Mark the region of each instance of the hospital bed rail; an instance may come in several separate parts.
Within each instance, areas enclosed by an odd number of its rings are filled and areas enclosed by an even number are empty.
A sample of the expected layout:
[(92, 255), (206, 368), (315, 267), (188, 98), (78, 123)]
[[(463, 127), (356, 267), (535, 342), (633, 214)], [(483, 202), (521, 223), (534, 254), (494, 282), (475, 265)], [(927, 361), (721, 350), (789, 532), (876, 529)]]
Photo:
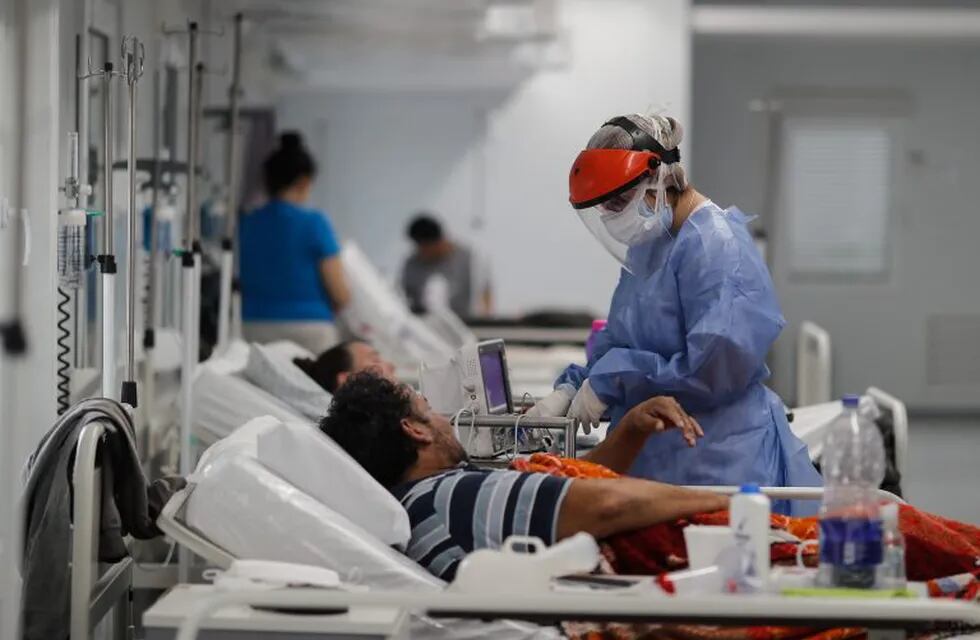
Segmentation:
[(522, 592), (516, 581), (513, 593), (486, 594), (448, 591), (434, 593), (412, 592), (354, 592), (308, 589), (299, 589), (258, 592), (229, 592), (203, 598), (181, 624), (175, 640), (195, 640), (204, 620), (219, 610), (236, 605), (293, 610), (339, 610), (392, 608), (436, 618), (512, 619), (547, 624), (564, 621), (679, 623), (721, 626), (788, 626), (824, 629), (843, 627), (869, 628), (871, 639), (904, 637), (904, 631), (930, 629), (937, 621), (980, 625), (980, 608), (971, 603), (936, 599), (851, 599), (818, 597), (794, 599), (772, 595), (705, 595), (694, 597), (651, 596), (648, 591), (638, 594), (538, 592)]
[(830, 401), (832, 392), (832, 355), (831, 338), (829, 332), (813, 322), (806, 321), (801, 324), (798, 335), (796, 359), (796, 403), (803, 406), (818, 404)]
[(908, 455), (909, 433), (909, 423), (906, 405), (896, 397), (876, 387), (869, 387), (865, 393), (872, 398), (880, 410), (891, 413), (895, 452), (895, 466), (903, 481), (906, 477)]
[(129, 637), (132, 620), (133, 559), (129, 557), (110, 565), (101, 574), (98, 557), (102, 502), (102, 473), (97, 467), (98, 447), (107, 429), (103, 421), (97, 420), (84, 426), (78, 438), (73, 476), (73, 509), (74, 519), (71, 532), (70, 636), (74, 640), (89, 640), (93, 630), (111, 611), (114, 615), (112, 628), (114, 640), (124, 640)]
[[(761, 487), (760, 491), (771, 499), (784, 500), (822, 500), (824, 492), (824, 487)], [(731, 496), (739, 493), (741, 487), (735, 486), (685, 485), (687, 489), (706, 491)], [(892, 502), (900, 504), (908, 504), (902, 498), (885, 490), (877, 489), (877, 497), (884, 502)]]

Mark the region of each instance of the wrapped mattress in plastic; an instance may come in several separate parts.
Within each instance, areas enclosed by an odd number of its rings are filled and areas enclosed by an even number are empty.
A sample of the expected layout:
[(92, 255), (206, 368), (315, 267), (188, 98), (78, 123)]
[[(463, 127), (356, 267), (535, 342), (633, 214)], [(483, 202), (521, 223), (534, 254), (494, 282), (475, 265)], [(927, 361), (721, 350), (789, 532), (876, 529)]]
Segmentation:
[[(346, 518), (328, 508), (262, 466), (257, 460), (242, 452), (229, 449), (200, 464), (193, 480), (195, 487), (186, 506), (186, 524), (235, 557), (307, 564), (329, 568), (348, 581), (365, 585), (374, 590), (417, 591), (440, 592), (446, 585), (395, 550), (385, 545)], [(511, 640), (559, 637), (554, 629), (506, 621), (487, 623), (470, 620), (441, 620), (434, 622), (415, 616), (412, 623), (412, 637), (427, 640), (465, 640), (490, 637)]]
[(187, 505), (187, 524), (236, 557), (316, 565), (334, 570), (343, 578), (379, 589), (440, 589), (441, 583), (398, 552), (378, 542), (366, 531), (296, 488), (248, 456), (231, 454), (213, 457), (211, 462), (198, 468), (194, 481), (196, 485)]
[[(404, 545), (408, 543), (411, 533), (408, 515), (402, 505), (359, 464), (331, 439), (316, 428), (302, 423), (281, 423), (257, 433), (257, 458), (262, 465), (312, 497), (364, 529), (375, 538), (387, 545)], [(251, 428), (251, 423), (242, 428)]]

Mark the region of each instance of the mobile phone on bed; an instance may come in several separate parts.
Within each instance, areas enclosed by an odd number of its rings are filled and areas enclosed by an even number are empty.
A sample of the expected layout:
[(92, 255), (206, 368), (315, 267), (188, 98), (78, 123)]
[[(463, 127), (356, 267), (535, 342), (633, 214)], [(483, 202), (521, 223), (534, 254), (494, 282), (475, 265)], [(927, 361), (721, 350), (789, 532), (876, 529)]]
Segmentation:
[(558, 577), (556, 582), (561, 585), (587, 587), (606, 590), (625, 589), (631, 588), (641, 584), (651, 582), (651, 578), (643, 576), (630, 577), (589, 574), (575, 574)]

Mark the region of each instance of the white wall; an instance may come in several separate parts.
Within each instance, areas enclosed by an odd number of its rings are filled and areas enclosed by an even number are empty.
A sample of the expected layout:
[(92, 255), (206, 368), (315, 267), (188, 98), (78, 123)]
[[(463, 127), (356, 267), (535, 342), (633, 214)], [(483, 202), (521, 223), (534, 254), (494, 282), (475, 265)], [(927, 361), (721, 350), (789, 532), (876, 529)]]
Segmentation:
[[(281, 96), (277, 110), (279, 128), (297, 128), (303, 131), (323, 167), (316, 203), (329, 211), (341, 233), (360, 244), (380, 268), (393, 277), (409, 247), (402, 234), (411, 212), (420, 207), (432, 208), (445, 218), (451, 233), (489, 254), (499, 313), (516, 313), (546, 306), (581, 307), (604, 313), (617, 277), (617, 266), (585, 230), (567, 203), (567, 172), (574, 158), (594, 130), (609, 116), (662, 107), (687, 122), (689, 109), (690, 61), (687, 0), (664, 0), (655, 3), (642, 0), (564, 0), (560, 18), (569, 49), (569, 64), (563, 68), (540, 72), (510, 90), (441, 92), (320, 91)], [(354, 59), (349, 72), (359, 73)]]
[[(900, 136), (901, 164), (892, 185), (896, 206), (890, 212), (889, 274), (882, 282), (793, 281), (784, 273), (774, 273), (789, 325), (777, 345), (774, 361), (776, 389), (792, 402), (793, 341), (800, 321), (812, 320), (829, 329), (834, 343), (834, 393), (855, 392), (874, 384), (895, 394), (914, 408), (973, 411), (980, 407), (977, 380), (945, 385), (930, 385), (929, 362), (943, 352), (932, 348), (928, 326), (933, 314), (955, 314), (980, 327), (980, 255), (977, 251), (980, 160), (980, 132), (975, 121), (980, 100), (980, 46), (976, 43), (913, 43), (760, 39), (697, 39), (695, 51), (694, 108), (695, 183), (721, 204), (735, 204), (750, 213), (763, 213), (766, 184), (766, 118), (749, 110), (750, 101), (790, 87), (849, 92), (895, 91), (908, 96), (912, 105)], [(962, 353), (976, 361), (977, 335), (973, 331), (959, 337)], [(951, 364), (937, 360), (934, 367)]]

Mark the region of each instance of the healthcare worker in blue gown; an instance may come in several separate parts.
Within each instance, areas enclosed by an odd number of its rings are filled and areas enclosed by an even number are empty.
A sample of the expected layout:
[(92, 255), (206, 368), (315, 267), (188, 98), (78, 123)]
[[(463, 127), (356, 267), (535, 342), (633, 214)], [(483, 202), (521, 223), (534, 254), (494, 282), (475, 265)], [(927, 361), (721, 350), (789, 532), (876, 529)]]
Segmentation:
[[(588, 429), (608, 414), (613, 426), (632, 407), (654, 395), (671, 395), (696, 419), (704, 433), (694, 447), (685, 442), (680, 430), (670, 430), (649, 439), (630, 474), (673, 484), (712, 485), (820, 486), (821, 478), (811, 462), (805, 444), (791, 432), (782, 400), (763, 384), (770, 374), (765, 362), (768, 351), (785, 325), (767, 267), (746, 227), (749, 218), (735, 208), (723, 209), (689, 186), (677, 147), (684, 132), (673, 117), (633, 115), (607, 121), (594, 135), (571, 169), (570, 180), (571, 203), (589, 229), (624, 266), (612, 299), (606, 328), (598, 334), (587, 367), (572, 365), (557, 379), (555, 391), (530, 410), (540, 416), (568, 415)], [(773, 510), (795, 514), (814, 513), (817, 503), (774, 503)]]

